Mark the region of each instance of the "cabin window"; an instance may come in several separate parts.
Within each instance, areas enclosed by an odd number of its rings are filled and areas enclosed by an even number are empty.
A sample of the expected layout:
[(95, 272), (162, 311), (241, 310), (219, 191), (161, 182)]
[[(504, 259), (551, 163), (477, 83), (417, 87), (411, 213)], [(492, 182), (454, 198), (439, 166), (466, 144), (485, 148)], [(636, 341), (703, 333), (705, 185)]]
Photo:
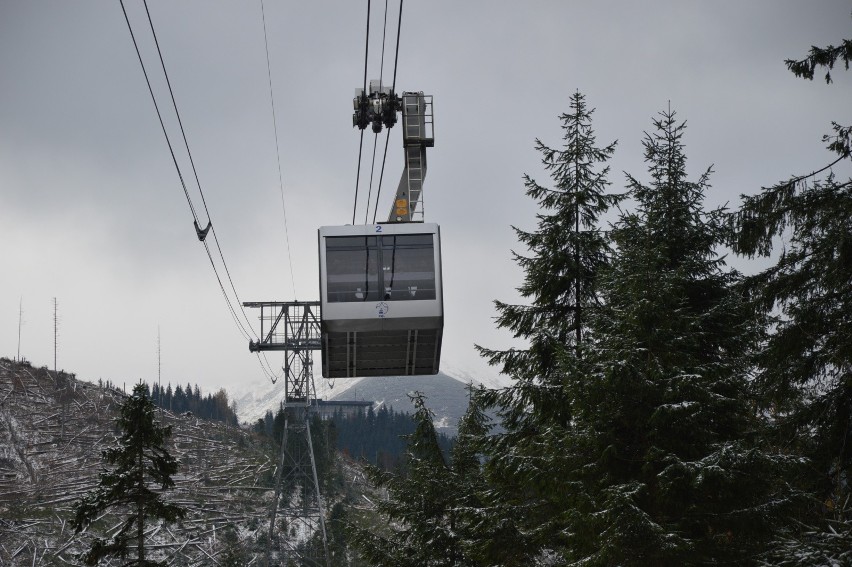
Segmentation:
[(436, 300), (435, 263), (433, 237), (430, 233), (409, 235), (325, 237), (327, 302), (389, 301)]
[(326, 273), (328, 302), (376, 301), (381, 297), (378, 278), (379, 245), (376, 237), (364, 237), (349, 236), (345, 237), (326, 237)]

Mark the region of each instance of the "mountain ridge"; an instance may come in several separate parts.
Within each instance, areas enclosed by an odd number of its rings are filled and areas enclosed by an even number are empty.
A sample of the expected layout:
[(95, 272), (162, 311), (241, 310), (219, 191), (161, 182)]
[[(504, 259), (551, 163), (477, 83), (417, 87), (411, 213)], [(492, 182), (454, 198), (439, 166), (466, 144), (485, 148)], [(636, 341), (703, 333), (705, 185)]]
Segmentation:
[[(316, 377), (318, 399), (341, 401), (354, 400), (374, 402), (374, 410), (386, 404), (398, 411), (413, 413), (413, 408), (407, 395), (418, 390), (425, 395), (429, 409), (434, 412), (436, 428), (450, 436), (455, 436), (458, 421), (466, 410), (468, 399), (466, 384), (471, 383), (444, 372), (439, 372), (435, 375), (364, 377), (331, 381)], [(285, 395), (283, 380), (279, 380), (274, 384), (270, 384), (264, 391), (251, 390), (235, 398), (237, 413), (242, 422), (254, 423), (269, 411), (276, 412)], [(480, 383), (468, 377), (475, 385)], [(334, 390), (342, 384), (342, 388)]]

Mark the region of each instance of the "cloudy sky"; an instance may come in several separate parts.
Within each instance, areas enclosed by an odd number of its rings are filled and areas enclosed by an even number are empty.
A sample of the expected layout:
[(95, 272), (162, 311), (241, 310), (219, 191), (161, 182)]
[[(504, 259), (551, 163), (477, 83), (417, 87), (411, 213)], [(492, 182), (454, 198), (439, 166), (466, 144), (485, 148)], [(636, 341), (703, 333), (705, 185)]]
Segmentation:
[[(583, 1), (408, 0), (403, 11), (397, 90), (419, 90), (434, 95), (435, 137), (425, 186), (426, 220), (442, 224), (446, 318), (443, 358), (445, 370), (461, 369), (487, 379), (496, 373), (475, 356), (473, 343), (502, 347), (517, 344), (506, 332), (493, 330), (493, 298), (513, 302), (521, 276), (509, 253), (518, 246), (510, 225), (534, 227), (536, 207), (523, 193), (522, 174), (546, 181), (532, 143), (536, 137), (553, 146), (561, 142), (558, 115), (568, 109), (568, 96), (579, 88), (593, 108), (599, 143), (619, 140), (610, 178), (615, 191), (624, 187), (624, 171), (646, 179), (640, 143), (654, 116), (670, 104), (689, 125), (685, 139), (692, 177), (714, 165), (709, 205), (731, 203), (791, 174), (808, 172), (830, 159), (820, 140), (833, 120), (849, 123), (851, 74), (837, 71), (835, 85), (794, 79), (782, 61), (851, 35), (850, 1), (593, 2)], [(162, 380), (237, 391), (266, 379), (229, 314), (203, 248), (194, 235), (191, 216), (155, 113), (118, 1), (0, 0), (0, 357), (17, 355), (19, 304), (23, 304), (21, 354), (37, 365), (53, 366), (53, 297), (58, 298), (59, 330), (58, 366), (89, 380), (157, 380), (157, 327), (162, 331)], [(241, 300), (318, 299), (316, 228), (351, 223), (359, 138), (351, 123), (351, 98), (363, 79), (366, 1), (302, 2), (265, 0), (291, 261), (286, 244), (259, 0), (149, 0), (149, 6), (208, 207)], [(162, 109), (170, 108), (141, 0), (125, 0)], [(384, 215), (402, 168), (399, 131), (393, 131), (380, 208)], [(383, 3), (373, 3), (368, 78), (379, 78)], [(390, 2), (385, 77), (391, 76), (398, 4)], [(373, 146), (368, 134), (362, 171), (362, 200)], [(172, 112), (165, 113), (173, 144), (181, 140)], [(184, 176), (192, 177), (184, 152), (178, 154)], [(357, 222), (363, 222), (365, 201), (360, 202)]]

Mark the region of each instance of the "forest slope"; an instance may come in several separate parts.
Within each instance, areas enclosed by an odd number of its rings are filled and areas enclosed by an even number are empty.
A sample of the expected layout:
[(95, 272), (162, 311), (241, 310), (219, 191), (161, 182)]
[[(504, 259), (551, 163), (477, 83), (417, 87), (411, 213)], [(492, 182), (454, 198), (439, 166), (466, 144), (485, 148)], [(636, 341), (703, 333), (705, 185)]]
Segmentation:
[[(94, 533), (75, 534), (69, 523), (73, 504), (84, 494), (96, 486), (101, 465), (101, 451), (112, 444), (115, 432), (113, 419), (126, 394), (121, 391), (77, 380), (76, 376), (0, 359), (0, 565), (56, 565), (77, 564), (76, 555), (87, 548)], [(150, 527), (154, 547), (166, 553), (172, 564), (215, 564), (214, 558), (237, 546), (246, 556), (247, 564), (254, 563), (253, 556), (262, 549), (274, 466), (270, 452), (251, 433), (188, 415), (179, 416), (163, 410), (162, 420), (173, 427), (171, 450), (181, 463), (174, 490), (166, 498), (187, 508), (187, 516), (181, 523), (166, 527)], [(109, 512), (88, 530), (103, 535), (120, 522), (116, 516)]]

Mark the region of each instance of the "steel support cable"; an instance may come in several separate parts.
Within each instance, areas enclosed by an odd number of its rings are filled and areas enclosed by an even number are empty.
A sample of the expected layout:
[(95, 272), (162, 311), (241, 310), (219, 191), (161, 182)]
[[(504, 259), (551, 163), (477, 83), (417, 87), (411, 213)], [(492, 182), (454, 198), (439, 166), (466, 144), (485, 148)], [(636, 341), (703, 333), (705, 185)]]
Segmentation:
[[(400, 0), (400, 3), (398, 19), (398, 26), (395, 50), (394, 64), (393, 79), (391, 93), (395, 95), (395, 89), (400, 39), (401, 26), (402, 16), (403, 0)], [(389, 138), (389, 133), (386, 141), (382, 164), (381, 170), (373, 219), (374, 224), (376, 218), (380, 196), (387, 153)]]
[(374, 211), (373, 219), (373, 223), (377, 222), (376, 221), (377, 213), (380, 197), (385, 166), (388, 147), (390, 136), (390, 132), (388, 132), (386, 137), (386, 141), (385, 145), (384, 152), (380, 174), (379, 182), (377, 190), (377, 194)]
[(208, 243), (204, 240), (203, 244), (221, 291), (233, 318), (243, 336), (246, 340), (251, 341), (251, 334), (247, 331), (237, 315), (236, 312), (226, 291), (220, 276), (216, 268)]
[(364, 131), (365, 130), (361, 130), (360, 134), (360, 138), (358, 160), (357, 170), (356, 177), (355, 198), (353, 206), (352, 224), (355, 225), (355, 218), (357, 206), (358, 190), (359, 185), (361, 164), (363, 143)]
[[(261, 353), (255, 353), (257, 356), (258, 363), (265, 377), (269, 379), (274, 385), (280, 377), (274, 373), (269, 362), (264, 353), (263, 352), (263, 357), (261, 360)], [(264, 366), (264, 360), (267, 363)]]
[(222, 251), (215, 228), (214, 226), (212, 232), (216, 246), (232, 290), (238, 306), (245, 320), (252, 335), (259, 340), (259, 337), (255, 331), (248, 317), (241, 300), (236, 290)]
[[(251, 341), (251, 335), (246, 330), (235, 311), (229, 298), (219, 275), (216, 269), (212, 255), (210, 252), (208, 244), (204, 242), (205, 249), (224, 298), (234, 321), (245, 340)], [(272, 369), (271, 365), (266, 357), (264, 352), (262, 361), (260, 357), (260, 353), (257, 354), (258, 362), (264, 375), (271, 380), (274, 385), (279, 377)], [(257, 337), (253, 329), (249, 326), (251, 333)], [(266, 366), (262, 363), (265, 359)]]
[[(277, 380), (282, 376), (276, 375), (265, 353), (263, 353), (263, 358), (266, 363), (266, 367), (269, 371), (266, 376), (269, 377), (273, 384), (277, 382)], [(260, 353), (256, 353), (258, 354), (258, 360), (260, 357)], [(261, 364), (262, 368), (263, 366), (262, 362)]]
[[(191, 199), (189, 195), (187, 187), (175, 155), (174, 150), (169, 137), (155, 96), (153, 90), (141, 53), (126, 11), (123, 0), (120, 1), (122, 9), (134, 46), (150, 94), (168, 147), (186, 198), (196, 225), (198, 224), (198, 217)], [(206, 252), (223, 295), (229, 310), (239, 330), (245, 339), (250, 341), (251, 337), (246, 331), (239, 319), (228, 296), (217, 270), (208, 246), (206, 242), (204, 242)], [(267, 364), (270, 368), (273, 384), (277, 379), (277, 378), (271, 368), (267, 359)], [(214, 232), (214, 239), (215, 239), (221, 256), (221, 247), (219, 247), (218, 239), (215, 238), (215, 229)], [(261, 362), (261, 368), (268, 377), (269, 375)], [(184, 140), (186, 144), (186, 138), (184, 133)], [(197, 173), (196, 175), (196, 181), (198, 182)], [(149, 18), (149, 24), (150, 22), (150, 14), (148, 14)], [(172, 94), (172, 99), (174, 104), (174, 98)], [(183, 128), (181, 123), (181, 129), (183, 133)], [(207, 211), (205, 202), (205, 213)], [(210, 220), (209, 213), (208, 214), (208, 221)], [(189, 149), (187, 146), (187, 150), (189, 153)], [(195, 169), (193, 163), (193, 171)], [(257, 360), (260, 360), (259, 355)], [(146, 12), (147, 10), (147, 3), (146, 5)], [(175, 109), (177, 113), (176, 104)], [(233, 288), (233, 282), (231, 282), (232, 286)], [(224, 256), (223, 259), (222, 257), (224, 265)], [(180, 120), (178, 116), (179, 124)], [(190, 155), (190, 161), (192, 161)]]
[[(369, 47), (370, 10), (371, 1), (367, 0), (367, 18), (366, 27), (365, 50), (365, 57), (363, 81), (363, 91), (362, 96), (367, 96), (367, 70)], [(363, 146), (363, 137), (364, 131), (362, 128), (360, 138), (358, 164), (356, 176), (355, 199), (354, 198), (353, 208), (352, 223), (354, 226), (355, 223), (360, 175), (362, 150)]]
[(164, 123), (147, 71), (141, 56), (140, 50), (131, 26), (124, 4), (124, 0), (119, 0), (134, 46), (144, 76), (166, 141), (183, 190), (192, 214), (195, 223), (197, 224), (198, 218), (187, 188), (166, 129)]
[(369, 214), (370, 202), (370, 198), (372, 190), (374, 172), (376, 157), (377, 142), (379, 133), (374, 134), (374, 145), (372, 155), (371, 164), (370, 179), (368, 188), (368, 192), (367, 205), (365, 209), (365, 218), (364, 222), (366, 225)]
[(392, 87), (392, 92), (395, 92), (395, 86), (397, 73), (397, 69), (399, 49), (401, 26), (402, 16), (403, 0), (400, 0), (400, 4), (398, 22), (397, 38), (395, 52), (394, 67)]
[[(380, 76), (379, 83), (382, 88), (383, 86), (383, 75), (384, 57), (386, 40), (387, 18), (388, 0), (385, 0), (385, 6), (383, 22), (383, 27), (382, 46), (380, 62)], [(369, 212), (372, 189), (373, 181), (373, 175), (375, 164), (376, 150), (378, 134), (377, 132), (374, 140), (373, 157), (372, 155), (370, 180), (368, 192), (367, 205), (365, 211), (365, 218), (364, 223), (366, 224), (369, 216)], [(377, 204), (378, 202), (378, 193), (377, 195)]]
[(272, 384), (276, 384), (277, 378), (272, 377), (267, 369), (264, 365), (259, 353), (254, 353), (256, 354), (258, 363), (265, 377), (270, 380)]
[(269, 89), (273, 121), (279, 185), (283, 215), (284, 217), (285, 239), (288, 260), (290, 269), (291, 283), (293, 290), (294, 297), (297, 296), (294, 278), (294, 272), (292, 262), (285, 202), (283, 184), (278, 133), (277, 128), (277, 121), (274, 100), (268, 44), (264, 4), (263, 0), (260, 0), (263, 26)]
[(171, 84), (167, 73), (162, 54), (147, 3), (147, 0), (143, 0), (143, 4), (145, 8), (150, 27), (166, 82), (170, 95), (175, 113), (182, 135), (199, 192), (209, 223), (211, 221), (195, 165), (189, 147), (186, 135), (178, 109)]
[[(266, 357), (265, 353), (258, 353), (260, 352), (254, 354), (256, 354), (258, 362), (265, 377), (269, 379), (274, 384), (276, 383), (279, 377), (273, 372), (271, 365)], [(264, 356), (261, 359), (261, 354)], [(264, 366), (264, 360), (266, 364)]]
[(369, 39), (370, 17), (371, 1), (367, 0), (367, 19), (366, 26), (365, 49), (365, 61), (364, 66), (363, 85), (364, 93), (366, 96), (367, 90), (367, 69), (369, 46)]
[(388, 0), (385, 0), (385, 6), (383, 24), (382, 49), (380, 63), (380, 83), (383, 87), (383, 72), (384, 58), (386, 38), (387, 20)]
[[(197, 225), (198, 219), (194, 206), (190, 197), (181, 171), (178, 163), (157, 102), (143, 60), (124, 5), (124, 1), (122, 0), (120, 2), (125, 18), (145, 79), (165, 138), (189, 206), (193, 216), (194, 221)], [(213, 259), (206, 242), (204, 242), (208, 257), (214, 270), (215, 275), (225, 298), (229, 308), (242, 333), (250, 340), (250, 337), (240, 323), (231, 304), (217, 271)]]
[[(229, 271), (216, 231), (215, 227), (212, 227), (212, 219), (208, 209), (196, 167), (194, 163), (188, 141), (167, 71), (162, 53), (147, 3), (147, 0), (142, 0), (146, 13), (161, 65), (175, 113), (181, 132), (199, 192), (208, 221), (208, 225), (212, 230), (217, 249), (238, 306), (248, 327), (253, 335), (258, 338), (243, 307)], [(234, 310), (228, 298), (230, 310)], [(206, 241), (202, 240), (206, 245)]]

